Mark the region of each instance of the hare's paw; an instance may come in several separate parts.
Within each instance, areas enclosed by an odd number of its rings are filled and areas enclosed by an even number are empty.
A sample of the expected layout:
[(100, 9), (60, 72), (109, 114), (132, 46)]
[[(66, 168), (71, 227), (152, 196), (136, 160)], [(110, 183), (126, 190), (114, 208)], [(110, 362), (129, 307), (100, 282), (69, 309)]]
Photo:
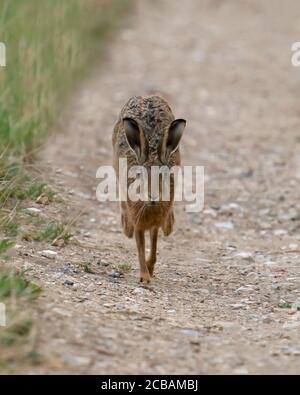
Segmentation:
[(147, 272), (145, 271), (141, 271), (140, 274), (140, 282), (143, 283), (143, 282), (146, 283), (150, 283), (151, 279), (151, 277), (148, 270)]

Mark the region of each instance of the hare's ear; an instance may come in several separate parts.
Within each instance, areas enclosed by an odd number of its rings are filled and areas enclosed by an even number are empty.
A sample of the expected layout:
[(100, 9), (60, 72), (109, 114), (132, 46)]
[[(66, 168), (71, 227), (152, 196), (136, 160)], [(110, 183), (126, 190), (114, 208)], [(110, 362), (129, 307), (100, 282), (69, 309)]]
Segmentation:
[(139, 163), (143, 163), (146, 160), (148, 152), (148, 145), (143, 131), (135, 120), (127, 117), (123, 119), (123, 124), (124, 126), (126, 139), (130, 147), (136, 155)]
[(186, 121), (183, 119), (178, 119), (174, 121), (173, 121), (170, 126), (165, 135), (162, 143), (161, 152), (161, 157), (164, 162), (167, 162), (171, 154), (176, 151), (178, 147), (185, 128), (186, 126)]

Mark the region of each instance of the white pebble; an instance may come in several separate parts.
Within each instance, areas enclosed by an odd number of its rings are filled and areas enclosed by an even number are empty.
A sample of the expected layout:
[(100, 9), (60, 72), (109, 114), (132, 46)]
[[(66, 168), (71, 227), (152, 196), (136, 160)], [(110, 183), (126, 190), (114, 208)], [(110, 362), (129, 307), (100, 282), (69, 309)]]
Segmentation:
[(234, 227), (234, 226), (233, 222), (229, 221), (227, 222), (219, 222), (215, 223), (215, 225), (217, 228), (224, 229), (233, 229)]
[(45, 250), (41, 252), (41, 254), (42, 256), (47, 258), (50, 259), (55, 259), (55, 257), (56, 257), (58, 253), (54, 251), (50, 250)]
[(27, 208), (26, 210), (31, 213), (41, 213), (42, 211), (42, 210), (37, 208), (31, 207), (32, 208)]

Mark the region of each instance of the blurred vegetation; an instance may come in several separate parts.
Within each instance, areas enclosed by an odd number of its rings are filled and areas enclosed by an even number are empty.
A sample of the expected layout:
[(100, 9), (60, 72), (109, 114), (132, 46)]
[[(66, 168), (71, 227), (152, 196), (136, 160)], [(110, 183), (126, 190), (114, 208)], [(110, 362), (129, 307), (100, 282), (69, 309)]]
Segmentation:
[(32, 153), (40, 144), (46, 136), (51, 122), (57, 118), (57, 113), (62, 107), (61, 101), (65, 92), (82, 74), (89, 66), (92, 60), (98, 56), (107, 37), (126, 10), (131, 0), (0, 0), (0, 41), (5, 43), (7, 50), (7, 68), (0, 68), (0, 154), (6, 152), (5, 156), (16, 156), (20, 158)]
[(6, 327), (0, 327), (0, 368), (1, 372), (9, 372), (11, 362), (15, 363), (24, 359), (30, 363), (36, 363), (37, 359), (36, 344), (36, 330), (34, 326), (33, 314), (29, 304), (31, 304), (37, 299), (41, 292), (41, 288), (35, 284), (27, 280), (25, 271), (19, 271), (11, 268), (10, 264), (8, 263), (10, 259), (9, 250), (14, 246), (14, 242), (7, 240), (0, 240), (0, 303), (4, 303), (6, 314)]

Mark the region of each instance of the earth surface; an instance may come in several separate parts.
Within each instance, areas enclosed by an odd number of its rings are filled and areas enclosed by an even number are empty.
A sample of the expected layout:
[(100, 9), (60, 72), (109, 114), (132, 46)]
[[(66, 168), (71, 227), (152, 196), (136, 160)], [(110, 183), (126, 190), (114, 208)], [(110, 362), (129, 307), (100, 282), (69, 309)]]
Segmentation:
[[(67, 222), (74, 233), (74, 239), (61, 248), (42, 243), (20, 241), (15, 259), (16, 266), (29, 269), (28, 276), (44, 290), (36, 305), (38, 338), (37, 346), (42, 358), (42, 364), (21, 368), (24, 373), (140, 374), (263, 373), (299, 373), (300, 369), (300, 199), (300, 114), (299, 105), (300, 69), (291, 65), (291, 45), (300, 38), (300, 6), (294, 1), (273, 1), (168, 0), (154, 1), (140, 0), (112, 43), (105, 58), (74, 94), (41, 156), (42, 167), (50, 183), (58, 192), (60, 199), (46, 206), (35, 205), (48, 220)], [(176, 117), (187, 119), (188, 123), (181, 145), (182, 165), (197, 165), (205, 167), (205, 205), (200, 213), (186, 213), (184, 204), (176, 204), (176, 224), (174, 233), (168, 239), (160, 235), (158, 260), (155, 276), (149, 285), (139, 284), (137, 253), (134, 241), (125, 238), (121, 231), (118, 203), (101, 203), (96, 200), (96, 171), (99, 166), (112, 164), (111, 134), (122, 105), (133, 95), (149, 95), (158, 93), (168, 100)], [(43, 250), (51, 250), (56, 253), (43, 257)], [(281, 308), (290, 303), (293, 308)]]

